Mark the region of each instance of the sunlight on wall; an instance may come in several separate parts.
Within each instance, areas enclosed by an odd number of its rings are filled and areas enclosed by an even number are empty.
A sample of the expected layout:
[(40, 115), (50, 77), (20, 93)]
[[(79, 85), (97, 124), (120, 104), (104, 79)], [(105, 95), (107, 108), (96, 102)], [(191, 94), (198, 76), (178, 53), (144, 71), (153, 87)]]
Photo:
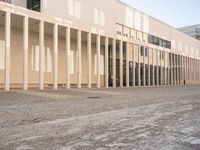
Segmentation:
[(5, 63), (5, 41), (1, 41), (0, 39), (0, 70), (4, 70), (5, 66), (4, 67)]
[(141, 30), (141, 13), (136, 11), (135, 12), (135, 29), (140, 30)]
[(125, 18), (125, 22), (126, 26), (133, 27), (134, 27), (134, 20), (133, 22), (134, 18), (134, 14), (132, 9), (128, 8), (126, 8)]
[(94, 23), (101, 26), (105, 26), (105, 13), (103, 11), (99, 10), (96, 8), (93, 9), (94, 17)]
[(148, 33), (149, 33), (149, 17), (147, 15), (143, 15), (143, 32)]
[[(100, 63), (99, 61), (100, 65), (100, 75), (104, 75), (104, 56), (102, 55), (100, 55)], [(97, 75), (97, 54), (95, 54), (95, 58), (94, 71), (94, 75)]]
[(69, 15), (74, 17), (79, 18), (81, 17), (81, 2), (78, 0), (68, 0), (68, 11)]

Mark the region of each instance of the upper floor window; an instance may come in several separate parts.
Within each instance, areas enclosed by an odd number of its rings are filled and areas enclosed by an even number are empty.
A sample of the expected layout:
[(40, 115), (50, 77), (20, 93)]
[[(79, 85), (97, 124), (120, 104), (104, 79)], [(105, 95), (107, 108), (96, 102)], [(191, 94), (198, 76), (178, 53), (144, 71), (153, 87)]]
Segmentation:
[(0, 0), (0, 1), (4, 2), (11, 3), (11, 0)]
[(41, 3), (40, 0), (27, 0), (27, 7), (28, 9), (40, 12), (41, 7)]

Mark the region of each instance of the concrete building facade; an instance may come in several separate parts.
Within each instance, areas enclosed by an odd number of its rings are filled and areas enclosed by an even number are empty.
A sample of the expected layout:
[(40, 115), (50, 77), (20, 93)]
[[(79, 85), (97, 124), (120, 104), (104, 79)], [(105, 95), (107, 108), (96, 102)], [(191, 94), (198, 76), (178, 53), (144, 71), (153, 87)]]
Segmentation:
[(60, 0), (58, 3), (53, 0), (33, 0), (29, 1), (23, 0), (10, 0), (6, 2), (0, 2), (0, 87), (8, 91), (13, 88), (21, 88), (25, 90), (29, 88), (37, 87), (41, 89), (52, 87), (53, 89), (64, 88), (68, 89), (74, 87), (80, 88), (123, 87), (147, 86), (182, 85), (186, 84), (191, 85), (195, 85), (200, 84), (200, 41), (193, 38), (158, 20), (140, 11), (125, 4), (119, 0), (84, 0)]

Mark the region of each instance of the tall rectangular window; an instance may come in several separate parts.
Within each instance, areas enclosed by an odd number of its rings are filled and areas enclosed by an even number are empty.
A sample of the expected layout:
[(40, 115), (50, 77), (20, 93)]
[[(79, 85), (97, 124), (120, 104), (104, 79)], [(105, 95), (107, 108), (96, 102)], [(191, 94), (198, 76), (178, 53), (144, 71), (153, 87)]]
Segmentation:
[(41, 4), (40, 0), (27, 0), (27, 7), (28, 9), (40, 12), (41, 8)]

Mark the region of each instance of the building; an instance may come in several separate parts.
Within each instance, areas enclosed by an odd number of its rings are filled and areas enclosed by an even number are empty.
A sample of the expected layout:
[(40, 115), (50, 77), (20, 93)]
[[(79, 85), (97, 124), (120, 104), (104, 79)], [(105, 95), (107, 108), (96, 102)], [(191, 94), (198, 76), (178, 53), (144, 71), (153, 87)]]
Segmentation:
[(199, 40), (200, 40), (200, 23), (199, 25), (195, 25), (189, 26), (179, 28), (177, 29), (185, 33), (185, 34), (189, 34), (188, 35), (193, 37)]
[(81, 88), (86, 87), (90, 88), (95, 87), (97, 88), (120, 87), (176, 85), (195, 85), (200, 84), (200, 41), (193, 38), (158, 20), (134, 8), (127, 5), (119, 0), (83, 0), (59, 0), (59, 3), (54, 0), (6, 0), (6, 2), (0, 2), (0, 86), (6, 90), (14, 88), (21, 88), (25, 90), (36, 87), (40, 89), (49, 88), (57, 89), (62, 87), (67, 89), (73, 87)]

